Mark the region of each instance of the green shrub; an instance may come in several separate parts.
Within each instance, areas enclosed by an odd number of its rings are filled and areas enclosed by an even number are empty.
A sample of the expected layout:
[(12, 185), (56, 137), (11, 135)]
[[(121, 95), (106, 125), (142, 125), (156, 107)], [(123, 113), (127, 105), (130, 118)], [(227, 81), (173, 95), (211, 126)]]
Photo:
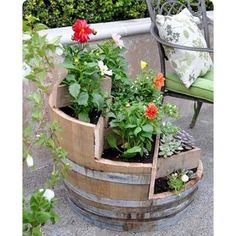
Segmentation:
[[(145, 0), (26, 0), (23, 5), (23, 17), (25, 20), (31, 15), (38, 18), (38, 22), (45, 24), (50, 28), (69, 26), (73, 24), (77, 18), (86, 19), (90, 23), (106, 22), (111, 21), (148, 17), (147, 5)], [(206, 3), (208, 10), (213, 10), (213, 5), (210, 0), (206, 0)], [(193, 2), (196, 0), (192, 0)]]

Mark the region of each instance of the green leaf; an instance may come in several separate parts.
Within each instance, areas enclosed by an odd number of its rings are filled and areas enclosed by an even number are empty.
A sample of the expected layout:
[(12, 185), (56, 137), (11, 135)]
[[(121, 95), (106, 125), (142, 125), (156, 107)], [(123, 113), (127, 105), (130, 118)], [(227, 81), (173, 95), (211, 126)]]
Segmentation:
[(36, 120), (37, 121), (41, 120), (43, 116), (43, 114), (39, 111), (35, 111), (37, 112), (33, 112), (32, 115), (32, 119)]
[(86, 66), (91, 67), (97, 67), (98, 65), (98, 64), (94, 62), (89, 62), (91, 63), (87, 63)]
[(153, 126), (149, 125), (151, 124), (147, 124), (143, 126), (142, 127), (143, 131), (144, 131), (148, 133), (152, 133), (153, 131)]
[(23, 25), (23, 32), (27, 32), (30, 31), (30, 26), (28, 26), (26, 21), (24, 19), (22, 23)]
[(41, 100), (41, 97), (39, 93), (35, 92), (31, 93), (28, 97), (28, 100), (33, 101), (38, 104), (40, 104)]
[(90, 122), (90, 120), (88, 114), (89, 113), (84, 112), (80, 112), (78, 116), (79, 120), (86, 122)]
[(73, 74), (68, 74), (66, 78), (66, 81), (71, 83), (72, 82), (76, 82), (75, 77), (75, 75)]
[(69, 62), (64, 62), (66, 63), (61, 64), (61, 66), (67, 69), (73, 69), (77, 70), (77, 67), (73, 65), (73, 64)]
[(24, 209), (23, 212), (23, 223), (31, 223), (33, 219), (33, 213), (31, 211)]
[(101, 95), (97, 93), (94, 93), (92, 94), (93, 98), (93, 102), (99, 110), (100, 109), (103, 107), (104, 103), (104, 99)]
[(127, 158), (131, 158), (137, 155), (137, 153), (140, 153), (141, 152), (141, 148), (138, 146), (134, 146), (134, 147), (127, 150), (123, 153), (123, 156)]
[(135, 128), (137, 125), (132, 124), (128, 124), (123, 128)]
[(134, 134), (136, 137), (138, 133), (142, 131), (143, 130), (139, 127), (138, 127), (134, 130)]
[(184, 30), (183, 33), (186, 39), (187, 38), (188, 39), (189, 38), (189, 34), (188, 31)]
[(49, 220), (50, 220), (51, 216), (51, 214), (47, 212), (38, 212), (35, 214), (35, 218), (36, 218), (38, 223), (40, 224), (44, 224), (45, 223)]
[(48, 28), (45, 24), (39, 23), (37, 23), (36, 25), (35, 23), (34, 30), (38, 31), (41, 30), (48, 29)]
[(44, 133), (40, 133), (42, 134), (39, 134), (39, 138), (38, 136), (34, 143), (40, 145), (44, 145), (42, 144), (46, 143), (47, 137)]
[(43, 236), (43, 235), (39, 226), (35, 227), (32, 229), (32, 236)]
[(108, 112), (106, 115), (106, 117), (112, 118), (116, 118), (116, 115), (112, 112)]
[(118, 149), (117, 145), (117, 141), (115, 137), (111, 132), (109, 135), (108, 133), (107, 140), (109, 145), (113, 148), (114, 148)]
[(156, 134), (160, 134), (161, 132), (161, 128), (160, 127), (156, 127)]
[(87, 105), (89, 96), (87, 92), (81, 92), (78, 99), (77, 98), (77, 102), (79, 105), (83, 105), (86, 106)]
[(75, 98), (77, 98), (80, 92), (80, 88), (81, 88), (79, 84), (75, 83), (73, 85), (72, 83), (69, 87), (69, 91), (71, 95)]
[(143, 132), (142, 134), (141, 132), (141, 136), (147, 138), (149, 138), (152, 142), (152, 133), (147, 132)]

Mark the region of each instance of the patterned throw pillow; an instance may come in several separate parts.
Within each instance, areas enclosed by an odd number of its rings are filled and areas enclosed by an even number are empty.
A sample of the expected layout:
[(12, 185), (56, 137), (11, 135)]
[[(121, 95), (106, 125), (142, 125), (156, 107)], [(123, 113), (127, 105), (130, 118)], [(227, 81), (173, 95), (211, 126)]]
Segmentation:
[[(186, 8), (176, 15), (170, 16), (156, 15), (156, 21), (160, 36), (160, 37), (168, 42), (177, 44), (185, 46), (200, 47), (207, 47), (206, 42), (200, 30), (197, 25), (200, 21), (199, 18), (193, 16), (187, 8)], [(196, 79), (200, 76), (204, 75), (211, 69), (212, 65), (212, 61), (209, 53), (205, 52), (200, 52), (183, 50), (164, 46), (165, 52), (173, 68), (185, 86), (189, 88)]]

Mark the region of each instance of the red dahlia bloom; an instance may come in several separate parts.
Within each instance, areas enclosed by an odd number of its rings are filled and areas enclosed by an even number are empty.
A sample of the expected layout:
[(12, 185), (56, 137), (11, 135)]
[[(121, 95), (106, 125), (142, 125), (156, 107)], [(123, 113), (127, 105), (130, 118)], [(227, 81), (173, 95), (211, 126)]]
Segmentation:
[(150, 104), (146, 107), (145, 114), (146, 117), (151, 120), (155, 119), (157, 115), (158, 109), (154, 103), (148, 103)]
[(82, 20), (78, 19), (73, 25), (72, 28), (74, 32), (73, 39), (73, 40), (78, 41), (81, 43), (84, 43), (88, 41), (89, 40), (89, 36), (88, 35), (92, 33), (93, 33), (93, 31), (89, 26), (86, 21), (87, 20)]

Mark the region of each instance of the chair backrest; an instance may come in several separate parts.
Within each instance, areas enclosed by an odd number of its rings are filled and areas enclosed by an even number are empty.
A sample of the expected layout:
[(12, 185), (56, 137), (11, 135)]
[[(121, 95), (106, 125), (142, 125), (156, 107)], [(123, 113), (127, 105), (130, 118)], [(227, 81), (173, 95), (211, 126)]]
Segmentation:
[[(146, 0), (148, 7), (149, 14), (152, 22), (155, 27), (155, 31), (158, 36), (159, 36), (159, 32), (157, 27), (156, 24), (156, 16), (157, 14), (164, 15), (172, 15), (177, 14), (183, 10), (184, 8), (188, 8), (188, 9), (194, 16), (199, 17), (200, 21), (199, 28), (203, 30), (204, 32), (204, 36), (208, 47), (210, 47), (210, 45), (209, 24), (213, 22), (207, 17), (206, 13), (205, 0), (197, 0), (193, 2), (190, 0)], [(167, 58), (165, 54), (163, 46), (159, 43), (158, 42), (159, 54), (160, 52), (161, 65), (164, 58), (168, 59)], [(162, 68), (163, 72), (165, 73), (165, 68)]]

